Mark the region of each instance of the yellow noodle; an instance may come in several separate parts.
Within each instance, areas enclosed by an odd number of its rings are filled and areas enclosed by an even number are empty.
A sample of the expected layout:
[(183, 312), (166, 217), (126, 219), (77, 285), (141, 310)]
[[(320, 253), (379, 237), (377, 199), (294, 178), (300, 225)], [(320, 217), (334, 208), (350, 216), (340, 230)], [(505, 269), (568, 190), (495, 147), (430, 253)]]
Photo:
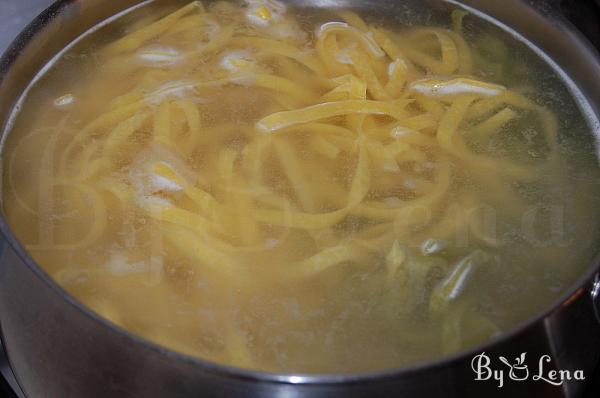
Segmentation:
[(518, 116), (514, 111), (509, 108), (505, 108), (473, 127), (473, 133), (482, 138), (489, 138), (493, 134), (501, 129), (503, 125), (514, 119)]
[(276, 140), (274, 144), (277, 155), (282, 168), (295, 192), (304, 210), (309, 211), (314, 211), (315, 207), (313, 196), (310, 185), (305, 177), (298, 159), (291, 146), (286, 141), (280, 140)]
[(368, 91), (374, 99), (383, 101), (391, 99), (389, 94), (384, 89), (374, 72), (361, 54), (356, 51), (350, 52), (350, 57), (353, 62), (353, 67), (357, 73), (367, 84), (367, 89)]
[(413, 41), (421, 39), (429, 35), (435, 36), (439, 42), (441, 53), (441, 61), (429, 55), (413, 48), (408, 41), (403, 44), (402, 49), (408, 59), (420, 66), (434, 73), (442, 75), (450, 75), (456, 72), (459, 66), (459, 56), (457, 46), (450, 36), (448, 31), (442, 29), (430, 28), (421, 28), (414, 31), (409, 37), (409, 41)]
[(396, 103), (366, 100), (349, 100), (347, 101), (330, 102), (311, 106), (301, 109), (276, 113), (266, 117), (257, 122), (257, 128), (264, 132), (273, 132), (297, 124), (312, 122), (332, 117), (351, 114), (364, 114), (387, 115), (399, 119), (403, 119), (407, 114), (402, 110), (405, 103)]
[(360, 30), (360, 31), (367, 32), (369, 28), (363, 19), (359, 15), (352, 11), (348, 10), (340, 10), (335, 12), (346, 22), (350, 25)]
[(315, 58), (313, 54), (278, 40), (258, 37), (237, 37), (231, 42), (245, 46), (251, 46), (257, 48), (258, 50), (273, 54), (290, 58), (305, 66), (317, 74), (321, 75), (325, 74), (324, 67), (319, 60)]
[(104, 51), (108, 55), (113, 55), (117, 53), (134, 50), (141, 46), (145, 42), (160, 35), (172, 26), (183, 16), (195, 10), (203, 10), (202, 4), (198, 1), (194, 1), (189, 4), (161, 19), (122, 38), (109, 45)]

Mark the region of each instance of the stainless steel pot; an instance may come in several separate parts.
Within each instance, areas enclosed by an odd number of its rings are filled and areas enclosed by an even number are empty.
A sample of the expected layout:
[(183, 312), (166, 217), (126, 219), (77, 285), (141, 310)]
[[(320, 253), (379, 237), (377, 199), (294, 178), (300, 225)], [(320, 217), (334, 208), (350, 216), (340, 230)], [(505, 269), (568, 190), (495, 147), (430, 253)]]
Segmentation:
[[(551, 359), (544, 369), (571, 370), (580, 369), (589, 377), (600, 352), (600, 283), (598, 279), (600, 260), (592, 264), (573, 287), (548, 309), (486, 344), (441, 360), (379, 373), (351, 375), (301, 375), (261, 373), (218, 365), (176, 353), (139, 338), (100, 318), (71, 297), (57, 285), (39, 268), (14, 236), (1, 216), (0, 227), (5, 240), (0, 249), (0, 322), (2, 340), (19, 383), (28, 397), (84, 398), (141, 397), (332, 397), (442, 396), (447, 397), (516, 396), (577, 396), (585, 386), (585, 382), (572, 380), (557, 386), (538, 380), (520, 382), (507, 379), (501, 389), (495, 380), (477, 381), (471, 366), (473, 356), (484, 351), (492, 360), (500, 355), (512, 358), (523, 352), (533, 359), (531, 372), (537, 372), (537, 359), (548, 353)], [(59, 0), (28, 26), (0, 60), (0, 124), (5, 126), (16, 103), (29, 83), (48, 61), (77, 36), (104, 19), (142, 1), (136, 0)], [(577, 100), (600, 116), (600, 59), (594, 49), (561, 15), (554, 1), (516, 0), (466, 0), (462, 3), (477, 9), (525, 37), (557, 64), (582, 94)], [(296, 0), (318, 6), (357, 5), (371, 9), (381, 8), (392, 14), (400, 2), (389, 0)]]

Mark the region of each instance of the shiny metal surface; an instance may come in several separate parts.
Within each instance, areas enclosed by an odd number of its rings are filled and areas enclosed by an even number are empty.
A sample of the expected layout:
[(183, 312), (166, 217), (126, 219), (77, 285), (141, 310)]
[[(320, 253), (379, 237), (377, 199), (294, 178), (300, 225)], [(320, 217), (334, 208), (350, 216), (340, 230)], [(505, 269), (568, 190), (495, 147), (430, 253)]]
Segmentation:
[[(0, 53), (4, 52), (11, 42), (28, 23), (53, 2), (50, 0), (0, 0)], [(16, 393), (19, 398), (25, 398), (19, 388), (15, 378), (3, 353), (3, 347), (0, 341), (0, 377), (4, 378), (12, 390)], [(0, 251), (1, 253), (4, 241), (0, 245)]]
[[(290, 375), (253, 372), (213, 364), (178, 354), (145, 341), (103, 321), (70, 297), (38, 268), (1, 218), (0, 227), (8, 243), (0, 256), (0, 327), (11, 364), (21, 385), (29, 397), (74, 398), (144, 397), (332, 397), (436, 396), (455, 397), (531, 396), (562, 397), (578, 396), (584, 383), (570, 382), (558, 387), (545, 383), (528, 383), (508, 382), (501, 390), (493, 383), (475, 382), (470, 363), (474, 354), (485, 350), (490, 356), (516, 357), (523, 351), (534, 359), (546, 354), (551, 355), (555, 369), (590, 369), (595, 364), (600, 343), (600, 327), (593, 317), (594, 308), (590, 293), (598, 264), (592, 265), (575, 287), (545, 312), (489, 343), (439, 361), (373, 374), (349, 375)], [(36, 73), (62, 48), (85, 30), (118, 11), (139, 2), (135, 0), (108, 1), (98, 0), (65, 0), (57, 2), (25, 31), (0, 61), (0, 125), (4, 125), (20, 95)], [(545, 2), (513, 0), (467, 0), (463, 2), (494, 17), (527, 37), (557, 63), (581, 90), (593, 112), (600, 115), (600, 63), (597, 53)], [(326, 6), (352, 4), (393, 12), (398, 3), (393, 0), (308, 0), (313, 4)], [(436, 0), (422, 0), (435, 7)]]
[(594, 313), (597, 321), (600, 322), (600, 274), (596, 274), (594, 278), (591, 290), (591, 296), (593, 303)]
[(2, 387), (4, 382), (6, 383), (6, 388), (14, 395), (16, 394), (17, 398), (26, 398), (20, 389), (15, 377), (6, 358), (4, 354), (4, 349), (0, 341), (0, 397), (5, 398), (3, 394), (4, 390)]
[[(0, 339), (0, 377), (8, 384), (8, 388), (18, 396), (18, 398), (25, 398), (25, 397), (19, 386), (6, 357), (3, 345)], [(5, 246), (5, 243), (2, 239), (0, 242), (0, 259)], [(0, 389), (0, 397), (2, 397), (2, 389)], [(0, 379), (0, 384), (2, 381)]]
[(0, 0), (0, 53), (3, 52), (22, 29), (42, 11), (51, 4), (54, 0)]

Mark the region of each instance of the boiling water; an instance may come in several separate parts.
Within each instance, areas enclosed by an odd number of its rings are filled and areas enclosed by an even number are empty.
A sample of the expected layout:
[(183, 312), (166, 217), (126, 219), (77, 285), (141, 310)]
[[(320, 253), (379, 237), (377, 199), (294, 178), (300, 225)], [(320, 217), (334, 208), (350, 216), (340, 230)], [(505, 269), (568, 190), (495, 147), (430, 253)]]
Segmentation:
[(251, 1), (243, 3), (186, 4), (174, 1), (155, 2), (127, 14), (92, 33), (68, 50), (30, 90), (4, 144), (3, 208), (10, 225), (32, 256), (60, 285), (100, 315), (138, 335), (181, 352), (230, 365), (270, 371), (345, 373), (399, 367), (469, 348), (508, 329), (545, 308), (569, 288), (589, 263), (597, 240), (598, 176), (594, 143), (586, 120), (555, 73), (525, 46), (477, 17), (444, 7), (424, 9), (421, 2), (375, 12), (286, 7), (275, 1)]

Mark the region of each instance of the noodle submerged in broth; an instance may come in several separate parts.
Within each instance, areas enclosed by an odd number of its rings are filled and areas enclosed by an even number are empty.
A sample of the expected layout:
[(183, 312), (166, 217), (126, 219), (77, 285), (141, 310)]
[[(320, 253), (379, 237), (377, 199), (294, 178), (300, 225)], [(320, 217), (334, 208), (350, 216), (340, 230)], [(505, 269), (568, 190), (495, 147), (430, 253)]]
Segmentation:
[(225, 364), (268, 371), (353, 372), (398, 367), (452, 353), (489, 339), (539, 311), (556, 299), (582, 273), (597, 231), (592, 219), (597, 177), (593, 145), (583, 141), (585, 122), (562, 122), (543, 95), (543, 88), (511, 76), (527, 70), (527, 63), (514, 64), (502, 39), (490, 34), (467, 32), (466, 22), (476, 18), (458, 9), (448, 16), (448, 27), (377, 23), (351, 10), (328, 10), (328, 14), (291, 8), (275, 0), (248, 0), (245, 4), (193, 2), (179, 9), (155, 7), (117, 28), (99, 30), (104, 38), (80, 53), (75, 46), (32, 90), (5, 145), (4, 208), (11, 225), (38, 263), (63, 287), (99, 314), (130, 331), (172, 349)]

